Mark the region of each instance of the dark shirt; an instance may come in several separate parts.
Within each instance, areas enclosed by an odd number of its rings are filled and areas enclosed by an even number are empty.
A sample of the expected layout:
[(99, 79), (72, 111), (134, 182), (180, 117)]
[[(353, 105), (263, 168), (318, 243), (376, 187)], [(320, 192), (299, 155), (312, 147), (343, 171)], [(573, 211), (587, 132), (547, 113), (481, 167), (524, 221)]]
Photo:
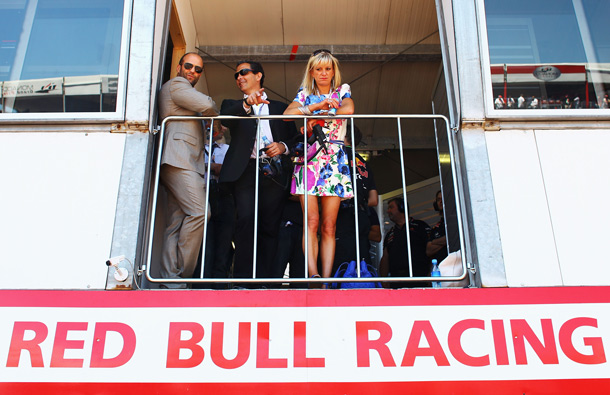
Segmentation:
[[(372, 172), (368, 168), (366, 161), (356, 152), (356, 182), (359, 205), (360, 209), (366, 211), (368, 206), (368, 199), (369, 191), (376, 190), (376, 186)], [(351, 174), (353, 164), (352, 159), (352, 152), (350, 147), (345, 146), (345, 152), (349, 159), (350, 173)], [(353, 199), (349, 199), (341, 202), (341, 208), (353, 208)]]
[(379, 216), (373, 207), (368, 207), (368, 214), (369, 220), (371, 227), (374, 226), (380, 226)]
[[(356, 153), (356, 184), (359, 204), (358, 205), (358, 233), (360, 252), (360, 259), (363, 259), (370, 264), (371, 260), (369, 252), (370, 248), (368, 237), (370, 230), (370, 226), (368, 200), (369, 191), (376, 188), (372, 174), (368, 169), (366, 162), (361, 156)], [(341, 201), (336, 223), (335, 243), (335, 253), (333, 269), (333, 274), (342, 262), (349, 262), (356, 259), (356, 238), (354, 206), (354, 198)], [(349, 159), (350, 171), (350, 176), (352, 173), (352, 152), (351, 147), (346, 146), (345, 149), (346, 154)]]
[[(394, 277), (409, 277), (410, 273), (408, 259), (408, 252), (406, 246), (406, 237), (405, 226), (400, 227), (396, 225), (386, 234), (384, 241), (384, 248), (387, 252), (389, 261), (389, 276)], [(430, 277), (431, 269), (430, 261), (426, 255), (426, 246), (429, 236), (430, 228), (424, 221), (411, 219), (409, 223), (409, 230), (410, 244), (413, 272), (413, 277)], [(411, 282), (407, 283), (390, 283), (395, 287), (425, 287), (430, 286), (430, 282)]]
[(294, 225), (299, 227), (303, 227), (303, 213), (302, 208), (300, 202), (289, 199), (288, 198), (284, 207), (282, 216), (282, 220), (290, 223), (291, 225), (286, 224), (289, 226)]
[[(444, 221), (444, 217), (441, 217), (440, 221), (431, 228), (430, 234), (429, 241), (433, 241), (446, 235), (445, 225)], [(445, 243), (445, 246), (436, 253), (432, 258), (437, 260), (438, 264), (448, 256), (448, 251)]]

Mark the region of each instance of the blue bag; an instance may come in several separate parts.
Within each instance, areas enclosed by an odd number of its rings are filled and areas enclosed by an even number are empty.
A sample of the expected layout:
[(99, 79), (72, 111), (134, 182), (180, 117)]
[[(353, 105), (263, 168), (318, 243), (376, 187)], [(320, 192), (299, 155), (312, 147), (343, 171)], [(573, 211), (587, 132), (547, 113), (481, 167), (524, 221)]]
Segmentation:
[[(334, 276), (336, 278), (357, 278), (357, 265), (355, 261), (341, 263)], [(332, 283), (332, 288), (336, 289), (340, 288), (344, 289), (367, 288), (381, 288), (381, 284), (378, 282), (345, 282), (341, 283)], [(377, 274), (375, 270), (371, 265), (367, 265), (363, 259), (360, 265), (360, 278), (368, 278), (377, 277)]]

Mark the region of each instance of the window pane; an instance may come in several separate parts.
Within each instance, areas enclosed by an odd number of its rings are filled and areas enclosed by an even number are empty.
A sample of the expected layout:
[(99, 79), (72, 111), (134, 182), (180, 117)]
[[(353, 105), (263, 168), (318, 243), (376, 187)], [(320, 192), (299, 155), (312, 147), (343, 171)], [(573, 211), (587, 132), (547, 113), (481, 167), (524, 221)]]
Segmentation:
[(116, 112), (116, 98), (119, 66), (124, 0), (0, 0), (0, 13), (3, 21), (0, 25), (0, 80), (2, 84), (2, 112), (26, 113), (57, 112)]
[(608, 108), (608, 95), (610, 88), (610, 25), (607, 20), (610, 10), (610, 0), (485, 0), (485, 4), (494, 102), (494, 107), (498, 109), (545, 109)]

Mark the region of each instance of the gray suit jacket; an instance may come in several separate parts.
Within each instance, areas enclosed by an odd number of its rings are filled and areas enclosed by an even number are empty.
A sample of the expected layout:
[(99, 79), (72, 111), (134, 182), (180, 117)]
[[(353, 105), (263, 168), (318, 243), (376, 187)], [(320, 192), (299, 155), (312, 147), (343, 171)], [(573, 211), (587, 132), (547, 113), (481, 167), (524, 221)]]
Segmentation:
[[(164, 145), (161, 164), (167, 164), (179, 168), (195, 171), (201, 175), (205, 175), (204, 152), (205, 138), (201, 120), (189, 120), (179, 121), (175, 120), (167, 123), (165, 132)], [(159, 112), (161, 119), (175, 115), (183, 115), (192, 116), (196, 115), (209, 116), (218, 115), (217, 107), (214, 101), (208, 96), (196, 90), (186, 78), (176, 77), (163, 84), (159, 97)]]

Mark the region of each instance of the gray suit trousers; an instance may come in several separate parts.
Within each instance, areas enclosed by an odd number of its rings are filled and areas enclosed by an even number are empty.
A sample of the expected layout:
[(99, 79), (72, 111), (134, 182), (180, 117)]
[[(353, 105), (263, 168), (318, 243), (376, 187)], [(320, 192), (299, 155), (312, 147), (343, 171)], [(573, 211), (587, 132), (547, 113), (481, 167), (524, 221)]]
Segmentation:
[[(162, 278), (192, 278), (194, 273), (202, 243), (205, 223), (205, 209), (206, 195), (204, 177), (195, 171), (178, 168), (170, 165), (165, 164), (161, 166), (160, 178), (167, 191), (168, 199), (166, 221), (166, 229), (164, 234), (160, 273)], [(167, 288), (186, 288), (186, 283), (166, 283)]]

